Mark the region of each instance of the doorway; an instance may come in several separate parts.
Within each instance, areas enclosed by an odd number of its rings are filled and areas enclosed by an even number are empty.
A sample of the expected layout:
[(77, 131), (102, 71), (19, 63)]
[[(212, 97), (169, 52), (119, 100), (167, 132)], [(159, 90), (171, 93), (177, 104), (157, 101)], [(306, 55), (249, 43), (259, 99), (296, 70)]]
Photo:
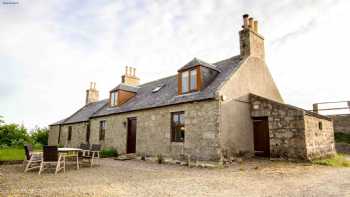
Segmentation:
[(135, 153), (136, 151), (136, 137), (137, 121), (136, 117), (132, 117), (134, 118), (128, 118), (127, 121), (127, 153)]
[(253, 118), (254, 138), (254, 151), (256, 156), (267, 157), (271, 156), (270, 155), (270, 143), (268, 121), (268, 117), (255, 117)]

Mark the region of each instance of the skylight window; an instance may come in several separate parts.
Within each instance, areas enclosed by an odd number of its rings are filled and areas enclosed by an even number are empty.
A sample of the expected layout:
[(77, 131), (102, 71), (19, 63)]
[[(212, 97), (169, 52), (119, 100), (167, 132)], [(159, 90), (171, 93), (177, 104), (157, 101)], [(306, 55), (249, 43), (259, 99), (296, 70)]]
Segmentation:
[(163, 84), (161, 85), (160, 85), (153, 89), (152, 92), (155, 93), (159, 91), (163, 86), (164, 88), (164, 84)]

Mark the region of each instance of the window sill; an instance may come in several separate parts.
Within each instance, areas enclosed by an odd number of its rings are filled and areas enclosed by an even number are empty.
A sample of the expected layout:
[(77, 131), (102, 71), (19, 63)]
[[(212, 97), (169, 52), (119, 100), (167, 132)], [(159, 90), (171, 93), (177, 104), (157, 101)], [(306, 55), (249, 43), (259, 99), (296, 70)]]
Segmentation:
[(183, 145), (184, 144), (184, 140), (183, 142), (177, 142), (171, 141), (171, 145)]
[(194, 91), (190, 92), (184, 93), (180, 95), (175, 96), (178, 97), (182, 97), (189, 96), (193, 95), (198, 94), (201, 92), (199, 91)]

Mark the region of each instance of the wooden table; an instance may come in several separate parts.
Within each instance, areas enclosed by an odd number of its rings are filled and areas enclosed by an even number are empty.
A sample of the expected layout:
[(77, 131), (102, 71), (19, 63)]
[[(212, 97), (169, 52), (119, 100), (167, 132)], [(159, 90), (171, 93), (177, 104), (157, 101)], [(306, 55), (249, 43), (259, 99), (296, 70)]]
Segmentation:
[(65, 147), (67, 148), (58, 148), (58, 152), (63, 153), (65, 157), (76, 157), (77, 166), (77, 170), (79, 170), (79, 155), (78, 153), (84, 150), (80, 149), (81, 148), (71, 148)]

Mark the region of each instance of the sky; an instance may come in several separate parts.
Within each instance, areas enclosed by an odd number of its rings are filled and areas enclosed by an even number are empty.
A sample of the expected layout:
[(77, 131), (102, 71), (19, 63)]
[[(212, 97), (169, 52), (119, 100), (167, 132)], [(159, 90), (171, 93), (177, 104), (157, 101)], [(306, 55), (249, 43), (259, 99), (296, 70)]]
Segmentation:
[(120, 83), (125, 66), (136, 67), (136, 74), (143, 83), (175, 74), (179, 68), (195, 57), (213, 63), (239, 54), (239, 41), (238, 32), (241, 28), (243, 14), (248, 13), (259, 21), (259, 31), (265, 39), (266, 62), (285, 102), (306, 109), (312, 109), (312, 103), (326, 101), (350, 100), (349, 79), (350, 64), (348, 60), (350, 40), (350, 1), (344, 0), (281, 0), (277, 1), (251, 0), (193, 0), (189, 1), (161, 0), (147, 1), (113, 0), (0, 0), (0, 114), (6, 122), (23, 124), (27, 127), (44, 126), (69, 116), (85, 104), (85, 91), (89, 86), (90, 81), (94, 81), (100, 93), (100, 99), (107, 98), (109, 90)]

